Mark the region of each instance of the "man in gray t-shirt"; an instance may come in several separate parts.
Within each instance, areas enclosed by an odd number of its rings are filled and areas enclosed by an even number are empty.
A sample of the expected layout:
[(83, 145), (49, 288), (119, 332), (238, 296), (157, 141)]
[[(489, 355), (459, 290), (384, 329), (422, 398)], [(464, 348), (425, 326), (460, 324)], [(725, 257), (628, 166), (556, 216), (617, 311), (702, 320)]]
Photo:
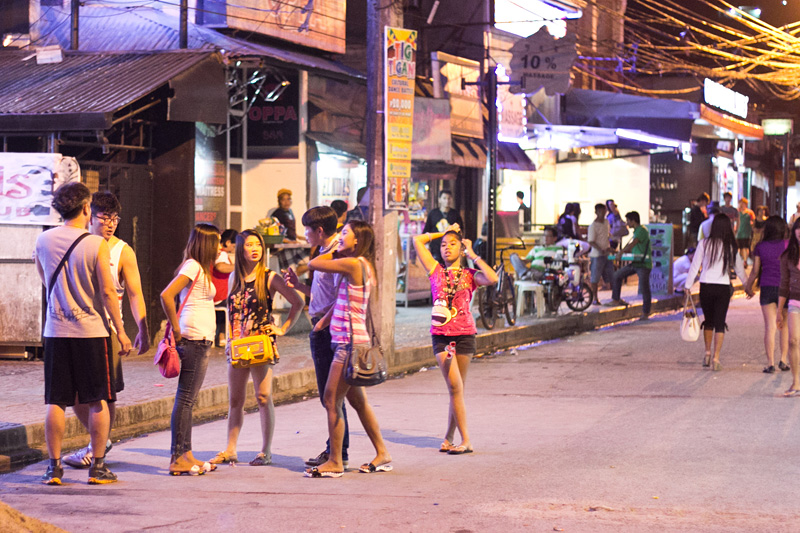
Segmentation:
[[(66, 407), (74, 405), (76, 400), (90, 407), (89, 428), (93, 450), (104, 450), (110, 429), (107, 402), (115, 400), (116, 393), (110, 379), (111, 360), (107, 312), (117, 332), (121, 356), (131, 351), (131, 342), (124, 332), (116, 293), (110, 271), (108, 246), (102, 237), (89, 235), (86, 229), (91, 215), (89, 189), (81, 183), (68, 183), (55, 192), (52, 204), (64, 220), (64, 225), (44, 232), (36, 239), (35, 262), (41, 280), (48, 289), (46, 320), (44, 331), (45, 401), (47, 407), (45, 434), (50, 463), (41, 481), (49, 485), (60, 485), (63, 472), (61, 461), (61, 447), (63, 439)], [(118, 478), (106, 467), (104, 454), (95, 456), (89, 471), (89, 484), (114, 483)], [(57, 269), (71, 247), (71, 253), (63, 268)]]

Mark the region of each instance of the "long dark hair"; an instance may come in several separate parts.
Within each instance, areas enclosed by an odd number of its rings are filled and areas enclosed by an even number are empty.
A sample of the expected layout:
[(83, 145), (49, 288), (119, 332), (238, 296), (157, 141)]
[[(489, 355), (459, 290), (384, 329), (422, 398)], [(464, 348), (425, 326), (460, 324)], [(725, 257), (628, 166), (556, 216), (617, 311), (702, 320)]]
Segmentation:
[(774, 241), (783, 240), (785, 237), (787, 226), (786, 222), (780, 216), (772, 215), (765, 221), (764, 230), (762, 241)]
[(262, 249), (262, 254), (261, 258), (255, 266), (255, 288), (257, 299), (261, 305), (265, 305), (267, 298), (268, 275), (269, 271), (266, 264), (266, 255), (263, 239), (259, 233), (253, 230), (249, 229), (239, 233), (236, 237), (234, 279), (231, 287), (230, 294), (234, 294), (240, 291), (244, 288), (247, 273), (245, 270), (247, 262), (244, 246), (247, 239), (252, 236), (257, 237)]
[(796, 231), (800, 226), (800, 217), (794, 223), (790, 231), (788, 246), (781, 256), (785, 257), (794, 265), (796, 265), (800, 259), (800, 243), (799, 243), (796, 235)]
[[(353, 257), (365, 257), (372, 267), (373, 272), (377, 274), (377, 270), (375, 262), (376, 258), (376, 247), (374, 231), (370, 224), (364, 221), (358, 220), (351, 220), (346, 224), (353, 232), (356, 239), (356, 244)], [(377, 278), (374, 285), (377, 287)], [(366, 283), (366, 279), (362, 282)]]
[(213, 225), (204, 223), (200, 223), (195, 226), (190, 234), (187, 244), (184, 250), (182, 263), (175, 272), (177, 275), (183, 263), (190, 259), (196, 260), (200, 265), (206, 277), (207, 282), (211, 284), (211, 269), (215, 260), (219, 253), (220, 235), (218, 228)]
[(706, 252), (711, 262), (714, 263), (722, 259), (723, 263), (723, 272), (727, 272), (734, 261), (738, 251), (738, 247), (732, 229), (730, 219), (724, 215), (720, 214), (715, 216), (711, 226), (710, 234), (705, 241)]

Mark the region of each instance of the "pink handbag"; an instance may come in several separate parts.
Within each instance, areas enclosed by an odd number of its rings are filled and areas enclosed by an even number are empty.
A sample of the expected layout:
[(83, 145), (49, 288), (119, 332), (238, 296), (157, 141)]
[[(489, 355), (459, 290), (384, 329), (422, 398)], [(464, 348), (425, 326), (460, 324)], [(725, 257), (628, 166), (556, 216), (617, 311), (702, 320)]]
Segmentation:
[(168, 322), (166, 326), (164, 338), (159, 342), (153, 363), (158, 366), (161, 373), (165, 378), (174, 378), (179, 376), (181, 364), (179, 356), (174, 339), (171, 324)]
[[(181, 367), (180, 359), (175, 342), (171, 324), (167, 321), (164, 337), (159, 343), (157, 349), (154, 359), (154, 365), (157, 365), (163, 377), (168, 378), (174, 378), (179, 376)], [(178, 310), (177, 315), (180, 315), (199, 277), (199, 272), (197, 276), (194, 280), (186, 297)]]

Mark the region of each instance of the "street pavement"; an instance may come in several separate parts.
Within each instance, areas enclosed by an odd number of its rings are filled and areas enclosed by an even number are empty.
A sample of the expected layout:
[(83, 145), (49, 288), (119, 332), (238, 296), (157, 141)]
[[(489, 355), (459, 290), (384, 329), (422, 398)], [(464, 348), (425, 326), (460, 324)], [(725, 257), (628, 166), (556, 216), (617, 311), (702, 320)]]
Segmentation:
[[(87, 486), (87, 471), (67, 470), (65, 486), (49, 487), (38, 484), (45, 462), (0, 477), (0, 499), (23, 513), (70, 531), (234, 531), (246, 529), (281, 531), (457, 531), (461, 532), (532, 531), (602, 532), (621, 531), (796, 531), (800, 514), (795, 497), (800, 486), (795, 457), (800, 451), (800, 399), (781, 397), (791, 380), (789, 373), (763, 374), (763, 328), (757, 300), (736, 299), (732, 302), (720, 373), (702, 367), (703, 344), (680, 341), (678, 314), (660, 316), (650, 322), (621, 325), (474, 360), (466, 383), (468, 415), (475, 454), (451, 456), (437, 452), (445, 427), (448, 397), (440, 372), (435, 367), (391, 381), (368, 391), (393, 459), (394, 472), (361, 475), (354, 468), (373, 457), (369, 442), (354, 416), (352, 420), (351, 468), (342, 479), (310, 479), (302, 477), (303, 460), (320, 452), (326, 437), (324, 413), (317, 398), (277, 407), (272, 467), (226, 466), (199, 478), (167, 476), (170, 432), (155, 433), (116, 444), (107, 460), (122, 481), (112, 486)], [(196, 456), (207, 459), (225, 446), (225, 420), (195, 426), (193, 439)], [(252, 459), (260, 445), (258, 416), (247, 414), (239, 445), (240, 460)]]

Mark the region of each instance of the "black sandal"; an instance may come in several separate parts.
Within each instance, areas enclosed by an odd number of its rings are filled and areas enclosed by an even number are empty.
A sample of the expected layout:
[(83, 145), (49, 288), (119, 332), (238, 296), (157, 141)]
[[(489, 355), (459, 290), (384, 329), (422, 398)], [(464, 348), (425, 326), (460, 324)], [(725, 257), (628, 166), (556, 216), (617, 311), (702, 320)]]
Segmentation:
[(775, 372), (775, 368), (773, 365), (769, 365), (771, 366), (764, 367), (762, 371), (763, 373), (767, 373), (770, 374)]
[(786, 371), (790, 370), (790, 366), (782, 361), (780, 361), (778, 367), (781, 371)]

